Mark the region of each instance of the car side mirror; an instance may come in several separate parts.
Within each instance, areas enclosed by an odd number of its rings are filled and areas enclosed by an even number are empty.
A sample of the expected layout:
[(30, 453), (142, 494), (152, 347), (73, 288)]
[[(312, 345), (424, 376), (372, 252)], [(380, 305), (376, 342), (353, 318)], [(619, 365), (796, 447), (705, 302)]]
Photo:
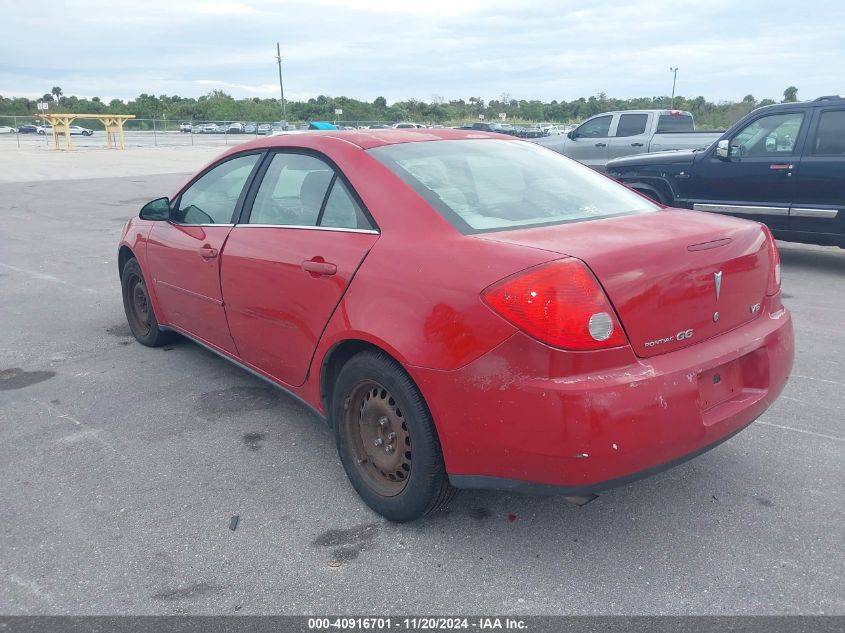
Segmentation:
[(575, 140), (579, 136), (577, 131), (576, 130), (572, 130), (567, 133), (567, 137), (571, 140)]
[(721, 140), (717, 142), (716, 155), (717, 157), (723, 160), (730, 160), (730, 140)]
[(168, 197), (162, 197), (151, 201), (144, 205), (139, 213), (139, 217), (144, 220), (158, 221), (170, 219), (170, 202)]

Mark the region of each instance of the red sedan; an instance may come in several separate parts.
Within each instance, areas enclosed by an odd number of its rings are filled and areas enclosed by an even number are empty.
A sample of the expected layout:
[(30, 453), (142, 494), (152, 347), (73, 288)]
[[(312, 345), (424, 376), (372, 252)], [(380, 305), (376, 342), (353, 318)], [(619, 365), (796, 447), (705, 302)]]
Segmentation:
[(455, 488), (487, 488), (587, 494), (667, 468), (725, 441), (763, 413), (783, 390), (794, 360), (791, 316), (781, 303), (779, 254), (770, 233), (760, 224), (718, 215), (662, 208), (604, 176), (543, 147), (494, 134), (448, 130), (369, 131), (288, 134), (238, 145), (203, 169), (172, 197), (149, 202), (125, 227), (118, 252), (125, 311), (137, 341), (154, 347), (178, 332), (292, 393), (326, 417), (335, 433), (340, 458), (354, 487), (370, 508), (394, 521), (412, 520), (446, 503)]

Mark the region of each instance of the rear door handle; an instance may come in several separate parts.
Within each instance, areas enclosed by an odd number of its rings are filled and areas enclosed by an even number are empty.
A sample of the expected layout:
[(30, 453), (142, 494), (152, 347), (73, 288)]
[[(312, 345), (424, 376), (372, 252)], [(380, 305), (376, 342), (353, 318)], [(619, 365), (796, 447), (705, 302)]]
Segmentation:
[(631, 146), (634, 147), (643, 147), (644, 145), (645, 144), (638, 142), (634, 142), (636, 143), (631, 143)]
[(337, 272), (337, 266), (332, 263), (314, 259), (303, 261), (301, 264), (302, 269), (314, 276), (334, 276)]
[(791, 170), (794, 168), (794, 164), (772, 164), (768, 167), (772, 170), (780, 171)]
[(217, 257), (219, 253), (218, 249), (209, 246), (205, 246), (198, 249), (198, 253), (202, 258), (207, 259), (212, 259)]
[(598, 148), (606, 147), (607, 145), (606, 143), (602, 143), (600, 142), (595, 144), (595, 147), (600, 147)]

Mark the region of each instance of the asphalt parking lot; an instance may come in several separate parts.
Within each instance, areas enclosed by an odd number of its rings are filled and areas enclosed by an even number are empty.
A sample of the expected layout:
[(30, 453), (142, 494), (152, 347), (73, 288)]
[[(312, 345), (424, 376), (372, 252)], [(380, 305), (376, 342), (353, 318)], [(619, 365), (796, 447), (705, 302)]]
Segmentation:
[[(0, 612), (7, 614), (241, 613), (340, 614), (845, 614), (842, 583), (845, 432), (845, 250), (781, 243), (785, 299), (795, 318), (797, 354), (793, 377), (782, 397), (757, 423), (718, 448), (673, 470), (605, 493), (587, 506), (573, 506), (558, 498), (525, 497), (491, 492), (462, 492), (444, 513), (410, 525), (392, 525), (365, 508), (347, 481), (325, 424), (298, 402), (187, 340), (152, 350), (133, 341), (124, 317), (117, 274), (116, 243), (124, 221), (149, 199), (173, 192), (187, 174), (148, 174), (114, 178), (0, 182)], [(0, 154), (0, 163), (17, 160), (11, 150)]]

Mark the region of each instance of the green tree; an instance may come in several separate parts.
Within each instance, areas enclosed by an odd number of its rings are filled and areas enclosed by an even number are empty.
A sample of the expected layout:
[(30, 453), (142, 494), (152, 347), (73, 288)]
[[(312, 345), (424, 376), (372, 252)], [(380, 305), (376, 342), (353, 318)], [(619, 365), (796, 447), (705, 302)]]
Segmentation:
[(798, 89), (794, 86), (790, 86), (784, 90), (783, 95), (783, 102), (797, 102), (797, 93)]
[(57, 103), (63, 94), (61, 87), (57, 86), (55, 86), (51, 88), (51, 93), (56, 101)]

